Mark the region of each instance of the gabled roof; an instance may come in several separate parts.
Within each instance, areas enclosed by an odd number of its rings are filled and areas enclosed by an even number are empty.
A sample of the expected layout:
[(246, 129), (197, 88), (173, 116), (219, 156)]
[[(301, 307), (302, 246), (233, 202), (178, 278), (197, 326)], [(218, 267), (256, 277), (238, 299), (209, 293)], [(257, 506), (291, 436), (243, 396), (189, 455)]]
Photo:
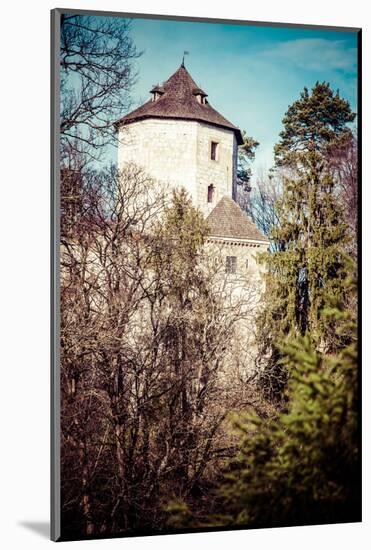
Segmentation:
[(141, 106), (123, 117), (114, 123), (116, 127), (122, 124), (128, 124), (140, 120), (148, 118), (159, 118), (192, 120), (209, 123), (220, 127), (232, 130), (235, 132), (238, 144), (243, 143), (241, 132), (239, 129), (226, 119), (209, 104), (207, 100), (203, 103), (198, 102), (196, 95), (199, 94), (206, 98), (206, 93), (198, 87), (182, 63), (176, 72), (161, 86), (155, 86), (152, 91), (156, 91), (161, 88), (161, 96), (155, 101), (149, 100)]
[(224, 195), (209, 215), (206, 220), (209, 226), (210, 231), (209, 235), (212, 237), (219, 237), (233, 239), (247, 239), (261, 241), (268, 243), (270, 241), (260, 231), (249, 217), (232, 198)]

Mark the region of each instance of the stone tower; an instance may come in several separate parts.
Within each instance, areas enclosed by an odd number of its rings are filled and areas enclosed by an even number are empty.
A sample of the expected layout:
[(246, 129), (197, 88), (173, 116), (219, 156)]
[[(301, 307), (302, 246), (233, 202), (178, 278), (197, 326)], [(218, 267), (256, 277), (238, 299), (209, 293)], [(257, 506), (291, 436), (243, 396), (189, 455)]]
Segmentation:
[(121, 168), (126, 162), (133, 162), (143, 167), (146, 172), (157, 179), (166, 182), (171, 186), (184, 186), (190, 194), (194, 202), (207, 216), (224, 195), (232, 197), (235, 193), (236, 170), (237, 166), (237, 146), (243, 142), (240, 130), (222, 116), (209, 104), (206, 93), (198, 87), (186, 69), (183, 63), (174, 74), (162, 85), (155, 86), (151, 91), (152, 98), (140, 107), (119, 120), (116, 125), (119, 135), (118, 163)]
[(267, 250), (269, 243), (267, 239), (235, 202), (237, 179), (237, 150), (242, 141), (241, 131), (213, 108), (207, 100), (207, 95), (194, 81), (183, 64), (164, 84), (154, 86), (151, 91), (151, 99), (115, 123), (119, 141), (118, 154), (118, 164), (120, 169), (127, 163), (134, 163), (142, 167), (148, 174), (172, 187), (184, 186), (192, 197), (194, 205), (201, 209), (208, 220), (210, 231), (209, 242), (223, 247), (225, 258), (226, 272), (244, 275), (259, 275), (260, 270), (256, 262), (256, 252)]

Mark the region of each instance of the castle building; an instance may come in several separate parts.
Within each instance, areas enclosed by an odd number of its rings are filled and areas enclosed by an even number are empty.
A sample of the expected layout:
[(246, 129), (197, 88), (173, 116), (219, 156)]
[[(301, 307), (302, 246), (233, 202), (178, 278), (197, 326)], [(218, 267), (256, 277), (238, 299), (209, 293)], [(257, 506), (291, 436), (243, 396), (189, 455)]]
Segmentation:
[(225, 259), (225, 269), (227, 273), (246, 272), (259, 272), (256, 262), (256, 253), (267, 250), (269, 243), (267, 239), (235, 201), (237, 194), (237, 160), (238, 146), (243, 143), (241, 131), (213, 108), (207, 99), (208, 95), (194, 82), (183, 62), (176, 72), (163, 84), (154, 86), (150, 92), (152, 97), (145, 103), (116, 122), (115, 126), (118, 133), (118, 164), (119, 168), (132, 163), (139, 165), (152, 177), (163, 182), (170, 188), (183, 186), (191, 196), (194, 205), (202, 211), (207, 219), (210, 230), (209, 241), (223, 247)]

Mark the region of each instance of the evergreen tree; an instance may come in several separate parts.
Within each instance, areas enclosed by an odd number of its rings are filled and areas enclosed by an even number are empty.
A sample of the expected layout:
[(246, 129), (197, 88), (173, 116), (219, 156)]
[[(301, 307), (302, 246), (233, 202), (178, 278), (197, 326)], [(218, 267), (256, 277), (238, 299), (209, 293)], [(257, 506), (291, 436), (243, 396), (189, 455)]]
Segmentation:
[(206, 475), (208, 463), (219, 444), (220, 426), (226, 413), (220, 401), (224, 398), (219, 387), (219, 372), (230, 349), (235, 319), (240, 315), (225, 307), (222, 296), (214, 290), (215, 262), (210, 265), (204, 246), (209, 229), (201, 211), (194, 207), (188, 193), (183, 189), (173, 192), (171, 201), (161, 219), (157, 237), (158, 246), (154, 256), (152, 292), (156, 296), (151, 305), (151, 316), (156, 337), (155, 350), (160, 348), (162, 355), (161, 368), (166, 370), (166, 379), (169, 386), (164, 397), (160, 398), (163, 419), (159, 418), (164, 428), (161, 437), (166, 443), (167, 468), (166, 485), (174, 497), (181, 495), (191, 498), (201, 490)]
[[(349, 343), (336, 355), (316, 351), (308, 335), (287, 338), (280, 348), (282, 365), (290, 374), (287, 390), (288, 409), (274, 417), (248, 413), (234, 415), (233, 423), (239, 440), (239, 450), (226, 469), (224, 479), (214, 495), (212, 505), (201, 518), (182, 501), (170, 502), (166, 509), (168, 514), (168, 525), (176, 528), (234, 526), (267, 527), (361, 521), (361, 480), (358, 423), (358, 355), (356, 313), (344, 307), (341, 300), (333, 299), (325, 313), (329, 322), (337, 324), (337, 337)], [(350, 277), (346, 282), (349, 294), (356, 297), (356, 283)], [(354, 271), (354, 264), (350, 262), (349, 271)]]
[(252, 173), (251, 168), (251, 163), (255, 158), (255, 152), (258, 146), (259, 146), (259, 142), (252, 137), (248, 136), (245, 131), (242, 131), (243, 143), (239, 146), (238, 151), (237, 179), (237, 183), (241, 186), (243, 190), (248, 192), (251, 191), (250, 182)]
[(356, 325), (351, 313), (339, 305), (335, 308), (327, 310), (327, 314), (338, 326), (339, 337), (346, 335), (350, 343), (336, 356), (320, 353), (315, 349), (308, 336), (289, 339), (282, 348), (282, 362), (291, 374), (288, 389), (290, 404), (287, 412), (280, 415), (275, 419), (262, 419), (255, 415), (237, 417), (235, 423), (241, 442), (239, 455), (233, 463), (224, 483), (222, 513), (213, 522), (255, 526), (274, 526), (355, 521), (361, 521), (361, 489), (357, 413), (358, 409)]
[(275, 147), (275, 160), (277, 166), (289, 166), (295, 168), (303, 155), (310, 151), (316, 151), (325, 155), (327, 149), (343, 139), (345, 134), (350, 133), (350, 129), (345, 125), (354, 121), (356, 115), (351, 109), (348, 101), (340, 97), (338, 90), (335, 94), (326, 81), (321, 83), (317, 81), (310, 95), (306, 86), (300, 95), (300, 99), (296, 100), (288, 109), (283, 119), (284, 128), (280, 135), (281, 140)]
[(279, 346), (283, 338), (290, 334), (299, 335), (309, 334), (311, 341), (317, 348), (335, 352), (339, 345), (339, 340), (336, 336), (335, 326), (324, 317), (324, 311), (334, 298), (346, 303), (347, 291), (345, 281), (348, 271), (347, 257), (344, 251), (347, 235), (347, 228), (342, 220), (342, 213), (335, 196), (333, 179), (326, 171), (324, 162), (318, 153), (312, 151), (302, 158), (303, 167), (299, 169), (297, 179), (285, 179), (283, 195), (277, 206), (280, 225), (273, 229), (272, 237), (277, 244), (277, 251), (263, 255), (267, 266), (267, 285), (265, 306), (258, 319), (258, 341), (260, 352), (258, 362), (263, 365), (261, 381), (269, 396), (279, 397), (287, 379), (287, 372), (279, 361), (280, 354)]
[(305, 88), (301, 98), (290, 106), (283, 121), (284, 125), (280, 143), (275, 148), (276, 164), (290, 169), (284, 177), (283, 194), (277, 205), (277, 215), (279, 223), (272, 231), (271, 238), (276, 245), (275, 252), (262, 256), (267, 265), (267, 286), (265, 306), (258, 319), (258, 342), (259, 352), (258, 363), (261, 368), (261, 382), (269, 397), (280, 398), (287, 380), (287, 369), (281, 365), (279, 345), (288, 334), (303, 335), (307, 334), (317, 349), (336, 351), (341, 343), (336, 336), (334, 325), (324, 320), (323, 313), (330, 302), (335, 298), (345, 302), (347, 298), (345, 279), (347, 275), (347, 263), (345, 250), (348, 233), (327, 159), (327, 148), (337, 140), (341, 140), (348, 131), (345, 124), (355, 118), (348, 103), (332, 92), (328, 84), (317, 83), (310, 96)]
[(208, 226), (201, 212), (193, 206), (192, 201), (185, 189), (182, 188), (173, 192), (170, 205), (166, 208), (159, 232), (163, 249), (161, 251), (161, 259), (162, 265), (168, 265), (171, 270), (172, 283), (186, 284), (187, 287), (197, 272), (198, 263), (200, 252), (208, 233)]

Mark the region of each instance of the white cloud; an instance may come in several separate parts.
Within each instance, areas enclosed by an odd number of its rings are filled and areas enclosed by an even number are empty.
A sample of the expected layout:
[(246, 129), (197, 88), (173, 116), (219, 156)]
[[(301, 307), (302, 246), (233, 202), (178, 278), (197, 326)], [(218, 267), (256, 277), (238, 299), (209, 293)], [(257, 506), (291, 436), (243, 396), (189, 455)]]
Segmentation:
[(356, 48), (350, 48), (345, 41), (341, 40), (334, 41), (325, 39), (314, 38), (312, 39), (298, 39), (279, 43), (273, 48), (261, 51), (258, 56), (281, 62), (285, 62), (300, 68), (308, 70), (334, 70), (355, 72), (357, 67), (357, 52)]

